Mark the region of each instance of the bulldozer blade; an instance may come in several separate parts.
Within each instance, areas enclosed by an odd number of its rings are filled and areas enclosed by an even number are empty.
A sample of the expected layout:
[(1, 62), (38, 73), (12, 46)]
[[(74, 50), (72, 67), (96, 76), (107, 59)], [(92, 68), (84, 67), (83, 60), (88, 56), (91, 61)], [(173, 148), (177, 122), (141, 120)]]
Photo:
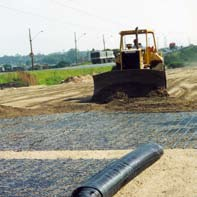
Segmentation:
[(159, 71), (147, 69), (142, 69), (144, 70), (128, 70), (118, 71), (116, 70), (96, 75), (93, 76), (94, 84), (94, 94), (92, 98), (92, 101), (100, 103), (105, 103), (110, 101), (115, 97), (116, 97), (118, 92), (118, 94), (125, 94), (128, 98), (135, 97), (143, 97), (150, 96), (151, 92), (159, 90), (163, 90), (163, 92), (167, 92), (166, 90), (167, 86), (166, 81), (166, 76), (165, 71)]

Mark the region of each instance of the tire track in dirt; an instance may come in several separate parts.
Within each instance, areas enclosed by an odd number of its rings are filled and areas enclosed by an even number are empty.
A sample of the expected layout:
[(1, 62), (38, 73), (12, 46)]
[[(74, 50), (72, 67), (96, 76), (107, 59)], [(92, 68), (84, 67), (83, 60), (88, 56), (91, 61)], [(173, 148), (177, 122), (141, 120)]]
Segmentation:
[(197, 68), (184, 68), (180, 69), (170, 70), (167, 71), (168, 77), (168, 91), (170, 95), (170, 97), (177, 98), (183, 98), (187, 100), (190, 100), (197, 101), (197, 97), (196, 99), (197, 93)]

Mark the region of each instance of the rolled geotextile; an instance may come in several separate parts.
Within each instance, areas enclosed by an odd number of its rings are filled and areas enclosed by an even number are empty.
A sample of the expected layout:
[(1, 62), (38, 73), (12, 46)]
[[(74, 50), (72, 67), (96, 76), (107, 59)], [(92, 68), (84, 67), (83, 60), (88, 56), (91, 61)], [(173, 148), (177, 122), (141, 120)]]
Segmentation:
[(161, 146), (157, 144), (146, 144), (142, 145), (132, 152), (117, 160), (113, 162), (101, 171), (96, 174), (85, 182), (80, 186), (73, 191), (72, 197), (110, 197), (114, 195), (118, 190), (132, 179), (153, 163), (160, 158), (163, 153), (163, 150)]

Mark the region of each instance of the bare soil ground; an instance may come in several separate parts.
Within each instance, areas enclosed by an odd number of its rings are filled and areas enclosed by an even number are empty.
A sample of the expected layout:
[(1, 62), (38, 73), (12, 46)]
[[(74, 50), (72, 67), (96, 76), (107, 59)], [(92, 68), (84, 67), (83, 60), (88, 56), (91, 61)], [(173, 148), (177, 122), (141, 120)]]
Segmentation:
[(197, 67), (191, 67), (189, 68), (185, 68), (169, 70), (167, 71), (168, 87), (168, 92), (170, 96), (168, 98), (162, 97), (148, 97), (132, 99), (124, 99), (114, 100), (107, 104), (97, 104), (90, 102), (93, 92), (93, 81), (91, 76), (87, 76), (79, 78), (73, 78), (66, 83), (52, 86), (36, 86), (17, 88), (11, 88), (0, 90), (0, 117), (14, 117), (21, 116), (67, 112), (84, 111), (122, 111), (145, 112), (165, 112), (188, 111), (197, 111)]

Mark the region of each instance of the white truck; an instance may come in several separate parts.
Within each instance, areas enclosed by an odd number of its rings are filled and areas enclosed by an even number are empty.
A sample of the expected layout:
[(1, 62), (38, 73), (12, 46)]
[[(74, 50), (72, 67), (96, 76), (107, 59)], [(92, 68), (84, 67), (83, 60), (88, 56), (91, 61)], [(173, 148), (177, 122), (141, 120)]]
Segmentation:
[(111, 62), (114, 62), (115, 58), (113, 51), (108, 50), (104, 51), (101, 51), (97, 50), (95, 51), (91, 51), (91, 55), (90, 53), (91, 58), (91, 62), (94, 64), (99, 64)]

